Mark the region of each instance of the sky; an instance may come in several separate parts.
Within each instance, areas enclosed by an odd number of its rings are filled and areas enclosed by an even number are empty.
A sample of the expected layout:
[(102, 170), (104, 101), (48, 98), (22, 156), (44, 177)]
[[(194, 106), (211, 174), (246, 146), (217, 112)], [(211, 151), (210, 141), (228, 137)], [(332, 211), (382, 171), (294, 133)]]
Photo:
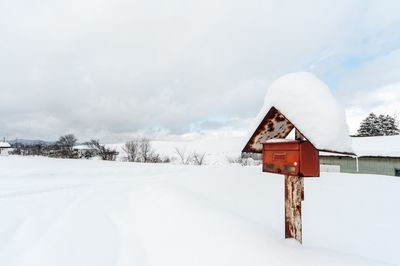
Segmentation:
[(269, 84), (280, 76), (290, 72), (310, 71), (326, 82), (341, 105), (345, 108), (351, 133), (355, 132), (361, 120), (370, 112), (383, 113), (400, 116), (400, 6), (400, 1), (337, 0), (333, 1), (211, 0), (195, 1), (61, 0), (0, 0), (0, 135), (8, 139), (23, 138), (53, 140), (64, 134), (73, 133), (82, 141), (94, 138), (109, 142), (125, 141), (136, 136), (146, 136), (160, 139), (211, 136), (220, 137), (245, 135), (262, 106)]

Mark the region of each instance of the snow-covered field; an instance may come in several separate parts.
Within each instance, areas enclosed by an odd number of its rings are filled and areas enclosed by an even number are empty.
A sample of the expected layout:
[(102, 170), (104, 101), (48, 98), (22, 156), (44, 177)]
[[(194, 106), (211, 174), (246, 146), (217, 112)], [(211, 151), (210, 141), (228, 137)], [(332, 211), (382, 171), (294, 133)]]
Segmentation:
[(68, 160), (33, 157), (0, 157), (0, 265), (53, 265), (95, 266), (108, 265), (219, 265), (369, 265), (400, 264), (400, 192), (400, 178), (384, 176), (323, 173), (320, 179), (306, 179), (305, 184), (305, 200), (303, 204), (303, 247), (293, 241), (283, 239), (283, 176), (262, 173), (259, 167), (243, 167), (236, 165), (185, 166), (169, 164), (141, 164), (88, 160)]

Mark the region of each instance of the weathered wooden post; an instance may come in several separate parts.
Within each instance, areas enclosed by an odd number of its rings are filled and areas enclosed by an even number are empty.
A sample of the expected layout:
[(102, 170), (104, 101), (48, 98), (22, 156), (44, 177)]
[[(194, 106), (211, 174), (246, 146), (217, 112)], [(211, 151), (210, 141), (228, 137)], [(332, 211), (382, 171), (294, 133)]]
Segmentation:
[[(302, 244), (302, 212), (301, 203), (304, 199), (304, 178), (300, 176), (291, 175), (285, 174), (284, 182), (284, 186), (285, 192), (284, 191), (285, 199), (285, 238), (294, 238)], [(295, 135), (297, 140), (304, 140), (304, 138), (296, 128)]]
[(302, 244), (302, 216), (301, 203), (304, 199), (304, 182), (303, 177), (287, 175), (285, 175), (285, 238), (294, 238)]

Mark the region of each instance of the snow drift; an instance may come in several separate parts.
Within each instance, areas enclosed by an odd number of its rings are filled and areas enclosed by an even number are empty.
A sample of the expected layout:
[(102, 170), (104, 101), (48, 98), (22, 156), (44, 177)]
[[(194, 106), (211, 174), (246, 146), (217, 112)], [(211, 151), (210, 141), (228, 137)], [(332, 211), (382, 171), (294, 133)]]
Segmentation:
[(398, 224), (400, 204), (400, 179), (386, 176), (339, 174), (322, 174), (321, 179), (305, 179), (306, 197), (303, 207), (303, 247), (293, 241), (284, 240), (284, 205), (283, 176), (262, 173), (259, 167), (242, 167), (235, 165), (197, 167), (193, 166), (141, 164), (131, 163), (10, 156), (0, 158), (0, 265), (39, 266), (84, 266), (91, 265), (102, 266), (155, 265), (172, 266), (205, 265), (209, 266), (278, 265), (384, 265), (388, 263), (399, 265), (398, 246), (400, 231)]

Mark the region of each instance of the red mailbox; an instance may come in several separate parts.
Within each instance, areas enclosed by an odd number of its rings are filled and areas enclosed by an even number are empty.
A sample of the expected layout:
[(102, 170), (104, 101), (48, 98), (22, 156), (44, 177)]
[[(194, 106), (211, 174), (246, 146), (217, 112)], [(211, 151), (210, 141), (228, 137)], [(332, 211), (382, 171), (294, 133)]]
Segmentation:
[(303, 177), (319, 177), (320, 173), (319, 164), (319, 151), (308, 141), (291, 140), (289, 141), (285, 140), (284, 142), (278, 141), (268, 141), (263, 144), (263, 171), (266, 172), (277, 173)]

